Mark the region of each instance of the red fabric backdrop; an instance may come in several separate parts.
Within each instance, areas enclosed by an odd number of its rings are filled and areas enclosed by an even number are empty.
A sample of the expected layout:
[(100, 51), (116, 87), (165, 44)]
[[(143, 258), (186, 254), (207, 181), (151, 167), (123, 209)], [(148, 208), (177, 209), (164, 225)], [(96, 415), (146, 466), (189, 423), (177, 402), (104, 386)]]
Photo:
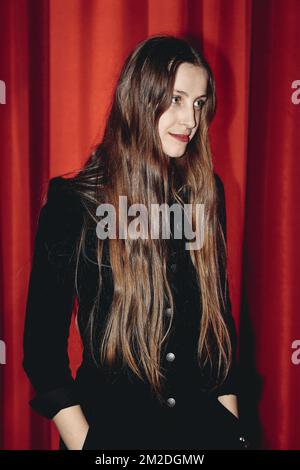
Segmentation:
[[(215, 168), (224, 181), (227, 204), (229, 264), (232, 305), (240, 336), (240, 361), (242, 366), (243, 386), (241, 397), (241, 412), (251, 431), (258, 435), (263, 449), (300, 449), (300, 410), (297, 399), (300, 391), (300, 366), (292, 362), (292, 342), (300, 339), (298, 274), (300, 269), (300, 252), (298, 237), (300, 227), (299, 196), (299, 155), (300, 95), (292, 87), (293, 82), (300, 79), (299, 28), (300, 4), (299, 0), (63, 0), (1, 0), (0, 5), (0, 79), (6, 84), (6, 104), (0, 104), (1, 180), (0, 218), (1, 230), (1, 339), (6, 345), (6, 363), (1, 365), (1, 449), (37, 449), (58, 448), (58, 434), (53, 424), (32, 412), (28, 404), (33, 392), (22, 369), (22, 339), (26, 297), (36, 223), (49, 178), (78, 167), (88, 155), (92, 144), (101, 137), (114, 84), (126, 55), (140, 41), (153, 34), (166, 33), (198, 38), (217, 78), (218, 114), (210, 128)], [(70, 345), (71, 362), (74, 372), (79, 362), (80, 346), (73, 324)]]

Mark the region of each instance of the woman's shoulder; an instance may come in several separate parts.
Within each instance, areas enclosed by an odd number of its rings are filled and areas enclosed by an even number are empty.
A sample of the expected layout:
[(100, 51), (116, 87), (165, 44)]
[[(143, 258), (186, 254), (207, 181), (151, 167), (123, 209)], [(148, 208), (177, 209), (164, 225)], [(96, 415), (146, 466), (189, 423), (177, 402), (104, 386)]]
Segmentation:
[(64, 178), (61, 176), (56, 176), (49, 180), (45, 203), (42, 206), (39, 217), (39, 224), (46, 233), (45, 234), (47, 238), (53, 241), (58, 238), (68, 235), (68, 238), (78, 235), (81, 229), (83, 221), (84, 213), (80, 195), (77, 191), (72, 180)]
[(57, 176), (50, 179), (48, 185), (47, 195), (45, 205), (51, 206), (51, 209), (55, 209), (60, 212), (65, 211), (77, 213), (81, 212), (83, 208), (81, 201), (80, 195), (76, 190), (76, 185), (74, 184), (72, 179), (68, 179), (61, 176)]
[(78, 197), (73, 181), (73, 179), (69, 178), (65, 178), (61, 176), (52, 177), (49, 181), (48, 185), (47, 198), (47, 203), (51, 198), (51, 201), (61, 202), (67, 198), (69, 203), (71, 199), (75, 202), (76, 198), (78, 201)]

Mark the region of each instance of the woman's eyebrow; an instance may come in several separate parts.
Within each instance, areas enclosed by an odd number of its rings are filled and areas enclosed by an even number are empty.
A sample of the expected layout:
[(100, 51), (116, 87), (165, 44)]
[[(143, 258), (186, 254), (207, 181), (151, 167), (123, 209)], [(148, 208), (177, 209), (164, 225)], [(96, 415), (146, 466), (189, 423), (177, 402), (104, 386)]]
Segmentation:
[[(189, 97), (188, 93), (185, 92), (185, 91), (173, 89), (175, 90), (173, 91), (184, 95), (188, 97)], [(196, 98), (207, 97), (207, 96), (208, 95), (205, 94), (201, 95), (195, 98), (196, 100)]]

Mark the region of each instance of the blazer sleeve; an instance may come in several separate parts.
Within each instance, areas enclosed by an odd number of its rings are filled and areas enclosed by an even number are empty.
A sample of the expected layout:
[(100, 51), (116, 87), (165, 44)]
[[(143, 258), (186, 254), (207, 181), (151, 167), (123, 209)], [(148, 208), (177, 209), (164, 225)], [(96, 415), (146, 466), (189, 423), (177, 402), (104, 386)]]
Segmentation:
[[(224, 317), (230, 336), (232, 349), (231, 362), (230, 368), (224, 382), (216, 389), (217, 396), (228, 394), (233, 394), (238, 395), (239, 389), (239, 375), (237, 359), (237, 343), (238, 341), (235, 323), (232, 313), (228, 281), (226, 273), (222, 267), (221, 270), (220, 275), (225, 301), (225, 306)], [(225, 193), (223, 184), (220, 178), (215, 174), (217, 191), (217, 213), (224, 235), (226, 242), (227, 240), (226, 213)], [(222, 266), (221, 262), (220, 266)]]
[(23, 340), (23, 367), (36, 393), (34, 397), (29, 403), (36, 412), (45, 417), (51, 419), (62, 409), (79, 404), (75, 383), (69, 366), (68, 347), (69, 330), (75, 297), (75, 262), (74, 258), (76, 238), (79, 234), (82, 220), (80, 214), (79, 201), (68, 185), (68, 181), (60, 177), (51, 178), (48, 188), (47, 201), (40, 211), (35, 239), (33, 256), (27, 298)]

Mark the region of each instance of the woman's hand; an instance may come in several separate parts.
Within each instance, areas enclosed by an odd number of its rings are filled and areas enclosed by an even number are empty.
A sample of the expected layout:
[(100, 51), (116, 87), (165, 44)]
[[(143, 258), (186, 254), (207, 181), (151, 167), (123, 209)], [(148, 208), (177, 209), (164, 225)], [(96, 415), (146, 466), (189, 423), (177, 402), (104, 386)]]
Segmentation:
[(80, 450), (83, 450), (83, 447), (85, 443), (87, 436), (88, 433), (90, 428), (88, 427), (83, 440)]
[(238, 411), (237, 395), (229, 394), (227, 395), (222, 395), (218, 397), (219, 402), (225, 407), (237, 418), (239, 418)]
[(54, 416), (53, 420), (59, 432), (61, 437), (65, 444), (68, 450), (82, 450), (85, 441), (89, 430), (89, 425), (79, 405), (75, 405), (67, 408), (62, 409)]

